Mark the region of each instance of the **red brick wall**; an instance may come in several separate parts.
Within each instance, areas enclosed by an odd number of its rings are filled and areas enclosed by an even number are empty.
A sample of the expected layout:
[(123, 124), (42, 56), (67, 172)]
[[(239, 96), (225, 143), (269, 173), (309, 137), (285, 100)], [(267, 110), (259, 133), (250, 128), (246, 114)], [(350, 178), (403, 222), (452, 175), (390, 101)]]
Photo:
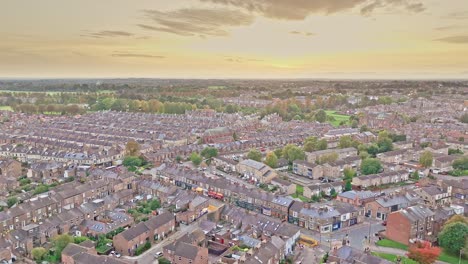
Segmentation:
[(401, 213), (397, 212), (394, 212), (389, 215), (387, 219), (386, 236), (387, 238), (401, 243), (407, 245), (409, 245), (410, 233), (411, 224), (406, 217), (404, 217)]

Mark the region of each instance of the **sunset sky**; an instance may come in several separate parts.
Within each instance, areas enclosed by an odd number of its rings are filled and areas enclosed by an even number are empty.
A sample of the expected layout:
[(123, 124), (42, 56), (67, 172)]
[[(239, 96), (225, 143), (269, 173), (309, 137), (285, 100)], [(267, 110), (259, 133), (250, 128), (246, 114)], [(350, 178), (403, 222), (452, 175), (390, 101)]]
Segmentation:
[(468, 0), (215, 0), (83, 0), (75, 1), (53, 0), (13, 0), (0, 3), (0, 78), (121, 77), (194, 78), (468, 78)]

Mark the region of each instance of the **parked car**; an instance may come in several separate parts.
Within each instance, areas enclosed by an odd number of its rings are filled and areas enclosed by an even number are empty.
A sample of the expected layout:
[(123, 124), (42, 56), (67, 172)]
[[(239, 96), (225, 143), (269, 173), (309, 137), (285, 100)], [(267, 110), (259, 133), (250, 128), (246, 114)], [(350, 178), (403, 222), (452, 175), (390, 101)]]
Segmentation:
[(154, 255), (155, 258), (159, 258), (163, 256), (163, 253), (161, 252), (156, 252)]

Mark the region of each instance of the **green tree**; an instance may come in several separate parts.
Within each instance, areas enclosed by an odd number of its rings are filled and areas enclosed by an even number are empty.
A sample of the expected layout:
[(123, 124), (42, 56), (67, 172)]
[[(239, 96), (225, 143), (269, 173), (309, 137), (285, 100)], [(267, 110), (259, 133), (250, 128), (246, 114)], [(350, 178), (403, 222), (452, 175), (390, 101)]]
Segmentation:
[(357, 174), (357, 173), (354, 169), (347, 167), (343, 170), (344, 178), (346, 180), (352, 180), (352, 178), (354, 178)]
[(202, 157), (198, 154), (194, 152), (193, 152), (190, 157), (191, 162), (196, 166), (199, 166), (200, 165), (202, 161)]
[(345, 186), (344, 191), (350, 191), (352, 190), (352, 186), (351, 181), (347, 180), (345, 183)]
[(360, 133), (368, 131), (368, 127), (366, 125), (362, 125), (360, 128), (360, 132), (362, 132)]
[(163, 257), (162, 257), (158, 259), (159, 264), (171, 264), (171, 262), (165, 258)]
[(322, 139), (318, 141), (317, 144), (316, 148), (319, 150), (326, 150), (328, 148), (328, 144), (326, 140), (324, 139)]
[(139, 158), (141, 157), (133, 156), (126, 156), (124, 159), (122, 164), (126, 167), (139, 167), (143, 165), (142, 159)]
[(363, 160), (361, 164), (361, 173), (364, 175), (376, 174), (377, 173), (381, 170), (382, 167), (380, 161), (377, 159), (372, 158), (368, 158), (368, 159)]
[(280, 148), (279, 148), (275, 150), (274, 151), (274, 152), (277, 157), (277, 158), (281, 158), (282, 156), (282, 151), (284, 151)]
[(278, 166), (278, 159), (274, 152), (270, 152), (266, 155), (265, 164), (272, 168), (277, 168)]
[(330, 196), (334, 198), (337, 196), (337, 193), (335, 189), (333, 187), (330, 192)]
[(35, 188), (33, 193), (36, 195), (36, 194), (40, 194), (46, 192), (50, 191), (49, 190), (49, 187), (47, 185), (41, 184), (39, 185)]
[(318, 141), (317, 137), (314, 137), (313, 136), (306, 138), (306, 139), (304, 143), (304, 151), (309, 152), (311, 152), (317, 150), (317, 147)]
[(207, 147), (201, 151), (201, 156), (203, 156), (205, 158), (210, 159), (217, 156), (218, 154), (218, 149), (213, 147)]
[(338, 159), (339, 156), (338, 153), (334, 152), (331, 153), (322, 155), (316, 162), (318, 164), (323, 164), (327, 163), (334, 162)]
[(419, 162), (423, 167), (428, 168), (431, 166), (432, 166), (433, 160), (433, 156), (432, 152), (428, 151), (424, 151), (421, 155), (419, 161)]
[(56, 256), (61, 256), (61, 253), (63, 250), (68, 244), (73, 242), (73, 237), (67, 234), (61, 234), (63, 235), (59, 235), (53, 238), (53, 243), (55, 247), (55, 252)]
[(255, 149), (252, 149), (248, 152), (247, 157), (249, 159), (254, 160), (260, 162), (261, 162), (262, 158), (262, 154), (259, 150)]
[(465, 247), (466, 239), (468, 235), (468, 224), (460, 222), (456, 222), (444, 225), (443, 229), (439, 235), (438, 239), (440, 246), (444, 248), (448, 252), (455, 255), (459, 253), (461, 249)]
[(315, 115), (315, 120), (321, 123), (322, 123), (326, 122), (327, 118), (327, 115), (325, 111), (321, 109), (321, 110), (318, 111)]
[(41, 247), (35, 247), (37, 248), (33, 248), (31, 252), (32, 255), (34, 260), (39, 261), (41, 261), (45, 255), (46, 255), (47, 251), (45, 248)]
[(452, 164), (452, 167), (457, 170), (468, 170), (468, 157), (465, 156), (455, 160)]
[(182, 157), (179, 155), (177, 155), (176, 158), (176, 162), (179, 163), (182, 161)]
[(460, 122), (464, 123), (468, 123), (468, 113), (464, 113), (460, 118)]
[(353, 146), (354, 144), (353, 140), (351, 136), (342, 136), (341, 138), (340, 136), (338, 147), (341, 148), (348, 148)]
[(11, 197), (7, 199), (7, 204), (8, 208), (10, 208), (17, 203), (18, 203), (18, 199), (15, 197)]
[(302, 149), (297, 146), (292, 144), (287, 144), (283, 149), (283, 157), (289, 161), (289, 163), (291, 163), (295, 160), (304, 160), (305, 158), (305, 153)]

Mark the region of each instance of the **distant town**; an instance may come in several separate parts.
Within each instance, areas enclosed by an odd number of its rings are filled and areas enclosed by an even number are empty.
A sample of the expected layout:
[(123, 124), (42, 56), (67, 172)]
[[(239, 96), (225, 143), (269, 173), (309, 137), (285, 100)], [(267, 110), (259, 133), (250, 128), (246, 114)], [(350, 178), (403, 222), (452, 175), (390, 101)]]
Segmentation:
[(188, 264), (223, 263), (227, 264), (396, 263), (468, 263), (468, 81), (316, 80), (241, 80), (114, 79), (1, 80), (0, 88), (0, 263), (129, 264), (133, 263)]

